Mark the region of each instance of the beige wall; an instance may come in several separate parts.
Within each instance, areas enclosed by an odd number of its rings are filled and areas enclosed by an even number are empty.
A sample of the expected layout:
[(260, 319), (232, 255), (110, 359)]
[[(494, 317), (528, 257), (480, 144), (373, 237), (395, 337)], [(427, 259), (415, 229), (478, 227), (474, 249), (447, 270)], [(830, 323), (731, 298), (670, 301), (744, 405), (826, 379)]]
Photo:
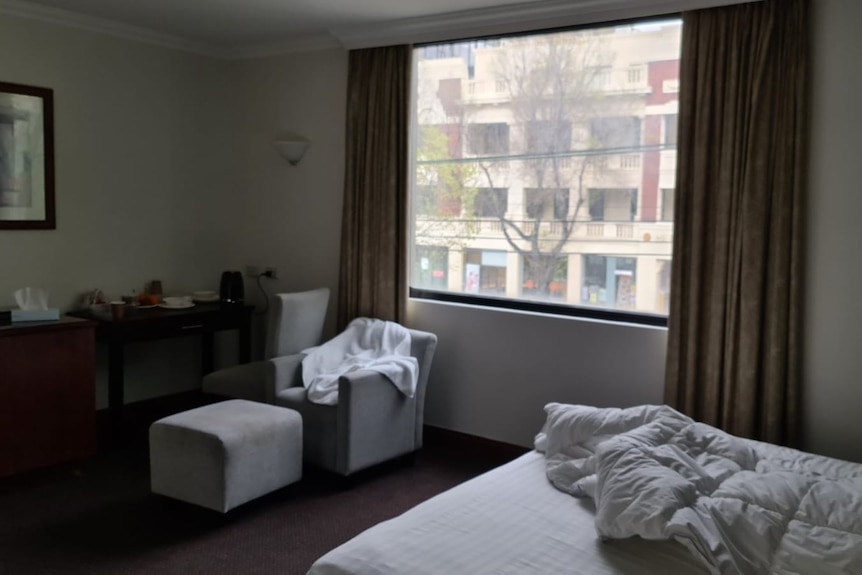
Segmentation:
[[(25, 284), (49, 287), (60, 305), (69, 305), (74, 295), (96, 285), (115, 292), (158, 275), (174, 286), (192, 288), (207, 282), (225, 266), (276, 265), (282, 278), (266, 285), (272, 290), (337, 285), (343, 154), (346, 52), (337, 50), (226, 64), (56, 27), (4, 21), (0, 41), (0, 77), (5, 80), (50, 86), (56, 90), (58, 121), (58, 230), (53, 232), (0, 232), (0, 305), (11, 304), (10, 290)], [(542, 420), (541, 405), (550, 400), (619, 405), (661, 401), (665, 339), (663, 330), (413, 301), (409, 307), (409, 324), (436, 331), (441, 339), (428, 394), (428, 423), (527, 446)], [(862, 461), (862, 437), (857, 423), (862, 402), (862, 356), (857, 350), (862, 334), (862, 306), (858, 293), (862, 278), (856, 246), (862, 243), (862, 207), (855, 144), (862, 125), (858, 96), (862, 91), (862, 80), (849, 55), (862, 52), (862, 38), (855, 33), (855, 22), (862, 21), (862, 5), (852, 0), (815, 0), (811, 185), (805, 343), (806, 447), (814, 451)], [(162, 350), (183, 359), (171, 373), (174, 387), (195, 385), (192, 342), (138, 350), (132, 377), (141, 386), (150, 384), (148, 374), (161, 370)], [(269, 144), (279, 130), (293, 130), (312, 139), (312, 147), (299, 167), (291, 168), (275, 156)], [(138, 210), (137, 198), (146, 191), (153, 202)]]
[[(233, 153), (223, 62), (67, 28), (4, 16), (0, 17), (0, 80), (53, 88), (55, 105), (56, 201), (57, 230), (50, 231), (0, 231), (0, 307), (13, 305), (12, 291), (25, 285), (48, 289), (53, 306), (70, 309), (82, 293), (97, 287), (116, 296), (144, 287), (144, 282), (159, 277), (167, 290), (217, 289), (219, 273), (229, 262), (228, 247), (229, 212), (224, 211), (224, 197), (234, 173), (228, 161)], [(129, 348), (128, 398), (134, 399), (195, 386), (199, 381), (198, 344), (192, 337), (170, 345), (140, 344)], [(98, 405), (106, 404), (105, 374), (100, 370)]]
[[(303, 290), (327, 285), (332, 291), (326, 334), (334, 335), (335, 295), (337, 289), (344, 162), (344, 136), (347, 70), (347, 51), (338, 49), (317, 52), (293, 54), (232, 64), (229, 78), (233, 87), (232, 108), (237, 127), (232, 148), (235, 171), (239, 178), (235, 189), (231, 191), (231, 238), (230, 259), (233, 266), (243, 270), (245, 265), (276, 266), (280, 275), (277, 280), (261, 280), (268, 293)], [(280, 132), (296, 132), (312, 143), (298, 166), (290, 166), (275, 150), (272, 144)], [(252, 280), (246, 280), (247, 295), (252, 302), (263, 303), (262, 295)]]
[(857, 25), (862, 21), (862, 4), (854, 0), (815, 0), (813, 17), (814, 39), (811, 87), (813, 92), (810, 194), (808, 216), (808, 255), (805, 345), (805, 444), (811, 450), (862, 462), (862, 427), (860, 421), (862, 406), (862, 296), (862, 256), (859, 249), (862, 244), (862, 173), (859, 168), (859, 136), (862, 132), (862, 108), (859, 104), (862, 93), (862, 70), (852, 62), (862, 51), (862, 40)]

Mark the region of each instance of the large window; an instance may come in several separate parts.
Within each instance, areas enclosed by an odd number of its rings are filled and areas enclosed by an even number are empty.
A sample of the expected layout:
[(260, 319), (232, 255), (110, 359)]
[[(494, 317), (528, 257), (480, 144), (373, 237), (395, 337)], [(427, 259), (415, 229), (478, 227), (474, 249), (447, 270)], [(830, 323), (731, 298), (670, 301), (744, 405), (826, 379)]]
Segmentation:
[(414, 243), (411, 285), (413, 297), (429, 297), (470, 303), (661, 324), (667, 308), (673, 225), (672, 195), (665, 191), (674, 187), (677, 104), (675, 94), (655, 93), (649, 87), (677, 84), (681, 26), (678, 20), (657, 20), (586, 29), (418, 47), (414, 52), (417, 68), (412, 151), (412, 226)]

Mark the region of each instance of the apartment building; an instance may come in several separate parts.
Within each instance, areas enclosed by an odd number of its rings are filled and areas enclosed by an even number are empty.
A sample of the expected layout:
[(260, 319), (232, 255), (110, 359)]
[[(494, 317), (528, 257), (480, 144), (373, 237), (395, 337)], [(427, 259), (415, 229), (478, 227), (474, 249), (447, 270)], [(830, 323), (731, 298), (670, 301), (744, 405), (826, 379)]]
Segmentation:
[(663, 314), (667, 312), (673, 227), (673, 205), (679, 77), (680, 21), (666, 21), (645, 25), (618, 26), (584, 32), (574, 31), (427, 46), (417, 51), (413, 285), (418, 288)]

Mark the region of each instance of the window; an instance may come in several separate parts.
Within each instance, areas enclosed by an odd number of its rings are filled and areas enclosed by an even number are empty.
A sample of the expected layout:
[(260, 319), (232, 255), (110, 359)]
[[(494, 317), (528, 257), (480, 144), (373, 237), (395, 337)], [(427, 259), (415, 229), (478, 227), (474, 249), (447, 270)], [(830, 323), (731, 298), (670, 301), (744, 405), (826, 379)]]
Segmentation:
[(446, 289), (448, 285), (448, 248), (439, 246), (416, 246), (414, 256), (412, 259), (414, 268), (413, 272), (413, 276), (416, 286), (428, 289)]
[(464, 291), (468, 293), (480, 293), (497, 295), (505, 294), (507, 261), (506, 252), (470, 250), (465, 253), (465, 268)]
[(675, 146), (677, 145), (678, 119), (678, 114), (664, 115), (664, 143), (668, 145)]
[(596, 118), (591, 120), (591, 136), (600, 147), (605, 149), (630, 148), (636, 148), (640, 146), (641, 138), (641, 119), (637, 117), (612, 117), (608, 118)]
[(452, 217), (460, 215), (461, 209), (461, 199), (443, 186), (423, 185), (414, 187), (413, 199), (414, 207), (417, 215), (432, 217)]
[(572, 129), (571, 122), (565, 121), (556, 122), (547, 120), (529, 120), (527, 124), (525, 150), (532, 154), (553, 155), (571, 150), (572, 141)]
[(601, 90), (611, 85), (612, 75), (612, 67), (608, 65), (599, 65), (588, 70), (588, 79), (587, 83), (591, 89)]
[[(412, 253), (410, 286), (412, 296), (491, 306), (664, 325), (669, 298), (667, 274), (672, 257), (673, 212), (671, 171), (660, 168), (675, 162), (676, 114), (648, 117), (656, 111), (655, 93), (663, 78), (651, 76), (678, 59), (682, 22), (657, 19), (573, 30), (499, 37), (492, 43), (473, 40), (424, 46), (414, 50), (416, 77), (411, 153)], [(678, 96), (664, 93), (660, 105), (673, 111)], [(661, 154), (645, 154), (643, 142), (663, 144)], [(469, 97), (471, 84), (484, 86)], [(458, 84), (460, 91), (440, 89)]]
[(637, 189), (589, 189), (589, 213), (591, 221), (633, 221), (637, 212)]
[(585, 255), (583, 259), (583, 280), (581, 292), (581, 302), (591, 306), (612, 307), (618, 309), (634, 309), (636, 305), (636, 259), (629, 257), (620, 257), (597, 255)]
[(473, 215), (477, 217), (488, 218), (501, 218), (505, 216), (508, 201), (507, 194), (508, 190), (504, 188), (479, 188), (474, 199), (474, 206)]
[(543, 189), (525, 188), (524, 190), (526, 209), (526, 214), (529, 219), (538, 219), (546, 221), (553, 220), (563, 220), (567, 217), (569, 198), (569, 189)]
[(467, 127), (467, 149), (470, 154), (479, 155), (504, 155), (509, 153), (509, 126), (504, 123), (490, 123), (488, 124), (469, 124)]
[(547, 255), (533, 256), (523, 256), (523, 271), (522, 296), (531, 297), (562, 299), (566, 297), (567, 293), (568, 258), (563, 256)]
[(661, 210), (661, 221), (673, 221), (674, 207), (674, 194), (675, 190), (673, 188), (669, 189), (665, 188), (661, 190), (661, 199), (662, 203)]

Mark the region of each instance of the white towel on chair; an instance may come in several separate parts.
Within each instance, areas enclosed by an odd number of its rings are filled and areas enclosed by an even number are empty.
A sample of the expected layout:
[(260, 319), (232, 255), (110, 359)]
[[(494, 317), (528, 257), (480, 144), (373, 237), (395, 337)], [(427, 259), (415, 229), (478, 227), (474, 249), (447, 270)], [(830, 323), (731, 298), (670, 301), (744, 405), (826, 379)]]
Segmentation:
[(410, 355), (411, 339), (409, 331), (398, 323), (368, 318), (357, 318), (351, 322), (343, 332), (321, 345), (303, 351), (306, 355), (302, 362), (302, 374), (309, 401), (320, 404), (333, 405), (338, 402), (338, 380), (340, 376), (352, 371), (362, 369), (380, 372), (400, 391), (409, 398), (414, 396), (418, 380), (418, 360)]

